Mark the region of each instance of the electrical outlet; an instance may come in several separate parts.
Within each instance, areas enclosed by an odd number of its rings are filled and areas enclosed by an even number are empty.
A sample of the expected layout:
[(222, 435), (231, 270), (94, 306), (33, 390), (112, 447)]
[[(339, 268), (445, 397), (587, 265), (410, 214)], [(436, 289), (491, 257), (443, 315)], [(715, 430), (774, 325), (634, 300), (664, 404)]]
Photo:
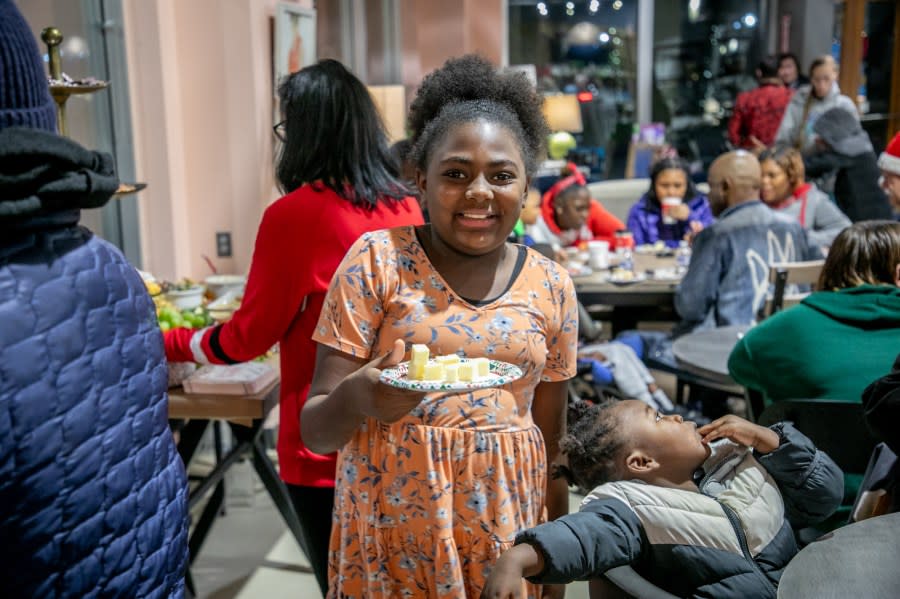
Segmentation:
[(217, 257), (232, 257), (232, 249), (231, 232), (217, 232), (216, 237)]

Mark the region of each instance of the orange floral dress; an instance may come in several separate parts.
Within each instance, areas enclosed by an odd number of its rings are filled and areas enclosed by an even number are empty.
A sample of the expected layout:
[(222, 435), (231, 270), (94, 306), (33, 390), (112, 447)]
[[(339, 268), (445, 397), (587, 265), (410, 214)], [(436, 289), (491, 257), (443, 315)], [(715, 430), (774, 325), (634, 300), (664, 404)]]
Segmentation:
[[(506, 293), (487, 305), (473, 306), (454, 292), (431, 265), (411, 226), (364, 234), (348, 252), (333, 279), (313, 339), (345, 353), (363, 358), (387, 353), (397, 338), (428, 345), (433, 355), (456, 353), (469, 357), (483, 356), (520, 365), (525, 376), (503, 387), (463, 393), (431, 393), (408, 415), (392, 425), (368, 418), (339, 453), (329, 568), (329, 597), (361, 599), (408, 597), (477, 597), (494, 562), (512, 544), (518, 531), (538, 525), (545, 518), (546, 454), (542, 436), (530, 412), (535, 388), (541, 381), (563, 381), (574, 376), (576, 363), (577, 311), (573, 284), (564, 269), (529, 249), (521, 270)], [(539, 588), (523, 582), (527, 597), (539, 599)]]

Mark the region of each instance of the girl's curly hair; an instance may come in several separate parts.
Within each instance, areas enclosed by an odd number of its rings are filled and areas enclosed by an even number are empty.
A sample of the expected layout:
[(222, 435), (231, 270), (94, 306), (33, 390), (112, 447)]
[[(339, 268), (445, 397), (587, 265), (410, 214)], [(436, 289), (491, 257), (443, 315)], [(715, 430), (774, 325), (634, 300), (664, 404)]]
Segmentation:
[(624, 440), (618, 432), (619, 420), (613, 409), (619, 402), (614, 400), (604, 400), (597, 404), (580, 400), (569, 405), (567, 434), (561, 438), (559, 444), (561, 452), (568, 457), (568, 466), (556, 464), (553, 473), (554, 478), (563, 477), (571, 484), (576, 485), (587, 491), (604, 483), (619, 479), (616, 459), (624, 445)]
[(524, 74), (516, 72), (499, 72), (488, 60), (476, 55), (466, 55), (462, 57), (450, 59), (441, 67), (425, 77), (410, 108), (409, 123), (413, 145), (410, 157), (420, 169), (426, 169), (430, 153), (437, 141), (442, 139), (452, 126), (482, 119), (503, 125), (517, 137), (528, 177), (532, 176), (544, 154), (549, 130), (542, 112), (542, 99)]

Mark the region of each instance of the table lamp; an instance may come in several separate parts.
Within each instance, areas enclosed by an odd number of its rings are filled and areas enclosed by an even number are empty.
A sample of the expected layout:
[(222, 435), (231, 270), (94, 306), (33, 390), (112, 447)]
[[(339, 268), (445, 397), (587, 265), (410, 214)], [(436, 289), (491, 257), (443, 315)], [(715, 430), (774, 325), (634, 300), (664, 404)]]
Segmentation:
[(579, 133), (583, 131), (583, 125), (580, 104), (575, 94), (546, 95), (543, 100), (543, 112), (546, 120), (552, 132), (548, 141), (548, 152), (551, 158), (558, 159), (564, 159), (570, 150), (577, 145), (572, 133)]

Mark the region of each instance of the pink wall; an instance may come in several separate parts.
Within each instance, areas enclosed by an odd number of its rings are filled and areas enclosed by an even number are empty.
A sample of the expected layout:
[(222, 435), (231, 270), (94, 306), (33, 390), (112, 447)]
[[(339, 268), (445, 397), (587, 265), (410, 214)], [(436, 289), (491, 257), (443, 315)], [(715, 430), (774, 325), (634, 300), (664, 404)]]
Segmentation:
[[(190, 0), (125, 0), (125, 21), (138, 178), (150, 184), (140, 199), (143, 268), (167, 280), (187, 276), (203, 279), (210, 271), (201, 255), (209, 256), (220, 272), (247, 272), (257, 228), (263, 208), (278, 196), (273, 175), (271, 20), (278, 0)], [(234, 258), (216, 258), (215, 231), (231, 231)], [(298, 1), (300, 5), (310, 7), (313, 0)]]

